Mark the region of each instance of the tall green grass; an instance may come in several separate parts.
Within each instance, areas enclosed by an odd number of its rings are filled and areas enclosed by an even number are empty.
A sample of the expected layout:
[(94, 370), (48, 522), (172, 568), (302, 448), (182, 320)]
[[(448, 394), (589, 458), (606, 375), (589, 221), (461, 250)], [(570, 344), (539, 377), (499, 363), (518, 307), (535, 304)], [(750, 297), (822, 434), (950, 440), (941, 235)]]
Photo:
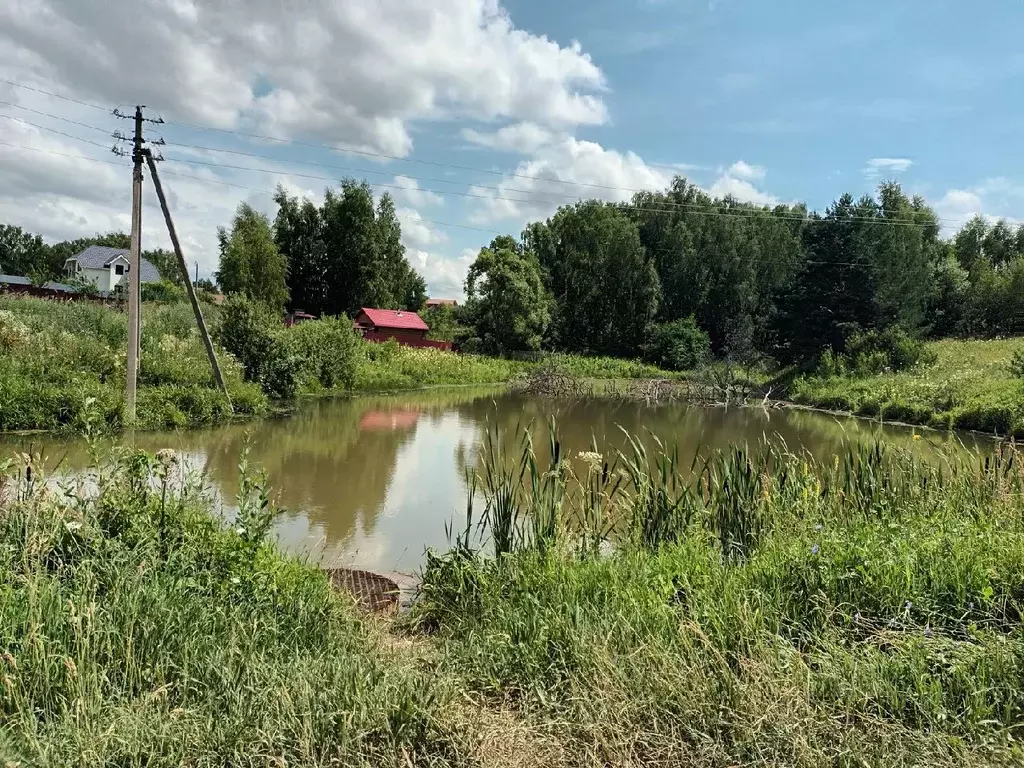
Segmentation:
[[(649, 456), (636, 440), (619, 456), (578, 458), (599, 481), (596, 493), (614, 530), (601, 546), (592, 545), (593, 529), (580, 525), (595, 495), (570, 479), (574, 462), (536, 468), (525, 458), (485, 450), (481, 489), (487, 507), (500, 513), (476, 521), (495, 545), (475, 552), (464, 537), (448, 556), (430, 555), (413, 621), (420, 629), (436, 634), (444, 650), (442, 665), (457, 672), (466, 688), (567, 741), (573, 754), (610, 764), (701, 765), (1007, 765), (1024, 759), (1018, 740), (1024, 732), (1024, 470), (1012, 449), (988, 458), (951, 455), (934, 464), (882, 447), (849, 447), (830, 461), (817, 462), (777, 444), (741, 447), (684, 463), (669, 447)], [(529, 520), (539, 497), (534, 484), (556, 472), (568, 481), (548, 486), (565, 492), (545, 502), (560, 509), (561, 526), (555, 531)]]
[(993, 340), (947, 340), (929, 343), (926, 347), (936, 362), (897, 372), (885, 372), (873, 375), (822, 373), (797, 379), (790, 389), (789, 398), (795, 402), (830, 409), (847, 411), (867, 417), (925, 425), (940, 429), (966, 429), (1017, 437), (1024, 436), (1024, 382), (1011, 371), (1013, 354), (1024, 345), (1020, 339)]
[(525, 367), (524, 363), (476, 355), (466, 355), (434, 349), (405, 347), (392, 340), (384, 343), (363, 342), (361, 356), (357, 366), (354, 387), (358, 391), (389, 391), (437, 385), (458, 385), (504, 383)]
[[(113, 308), (85, 302), (68, 303), (0, 296), (0, 431), (31, 429), (77, 431), (83, 429), (87, 403), (100, 410), (102, 422), (111, 430), (122, 426), (127, 330), (127, 316)], [(194, 325), (191, 309), (187, 304), (147, 305), (143, 317), (138, 403), (138, 426), (145, 428), (177, 427), (206, 424), (225, 419), (230, 415), (226, 400), (213, 383), (206, 354)], [(226, 354), (220, 357), (235, 413), (258, 414), (266, 411), (267, 401), (258, 388), (243, 381), (240, 368)]]
[(295, 766), (449, 764), (457, 761), (458, 739), (442, 725), (450, 691), (441, 681), (382, 648), (372, 624), (357, 618), (349, 601), (332, 590), (321, 572), (278, 554), (264, 539), (277, 512), (263, 478), (241, 461), (237, 516), (227, 525), (217, 523), (214, 506), (200, 478), (183, 476), (174, 454), (122, 451), (112, 459), (99, 459), (90, 476), (77, 485), (45, 483), (38, 457), (24, 456), (0, 466), (0, 764), (28, 766)]

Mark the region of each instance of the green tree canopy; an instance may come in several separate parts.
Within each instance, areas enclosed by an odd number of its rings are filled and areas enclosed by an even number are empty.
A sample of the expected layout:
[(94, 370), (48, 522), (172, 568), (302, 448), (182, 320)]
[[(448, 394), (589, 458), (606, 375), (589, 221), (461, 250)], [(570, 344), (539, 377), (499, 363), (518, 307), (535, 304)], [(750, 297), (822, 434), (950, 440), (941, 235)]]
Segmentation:
[(466, 315), (471, 318), (486, 350), (499, 353), (539, 349), (550, 318), (548, 297), (541, 278), (539, 263), (532, 252), (527, 251), (510, 236), (500, 236), (491, 243), (490, 247), (482, 249), (469, 270), (465, 284), (467, 298)]
[(555, 302), (550, 334), (553, 346), (569, 351), (629, 356), (639, 355), (647, 331), (656, 316), (660, 294), (657, 272), (641, 242), (637, 226), (618, 206), (595, 201), (588, 201), (560, 209), (547, 223), (530, 225), (524, 234), (526, 248), (537, 254), (546, 285)]
[(271, 224), (265, 215), (256, 211), (246, 203), (241, 203), (237, 209), (230, 233), (221, 229), (218, 234), (221, 247), (220, 264), (216, 279), (226, 294), (241, 294), (276, 311), (282, 311), (288, 298), (285, 262), (275, 243)]
[(401, 240), (401, 230), (393, 199), (385, 193), (376, 203), (368, 183), (346, 179), (338, 190), (326, 189), (324, 204), (319, 208), (310, 201), (291, 197), (279, 186), (275, 198), (279, 208), (274, 224), (274, 240), (287, 261), (287, 279), (292, 307), (316, 314), (351, 314), (363, 306), (416, 310), (422, 306), (426, 296), (426, 284), (408, 263)]

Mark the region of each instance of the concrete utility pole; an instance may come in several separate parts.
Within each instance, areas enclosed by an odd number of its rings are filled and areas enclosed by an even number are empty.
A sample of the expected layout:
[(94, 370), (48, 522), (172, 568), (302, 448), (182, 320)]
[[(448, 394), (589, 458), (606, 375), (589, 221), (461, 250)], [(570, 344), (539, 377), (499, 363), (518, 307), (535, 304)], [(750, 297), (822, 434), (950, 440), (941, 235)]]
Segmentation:
[(126, 374), (126, 394), (124, 420), (127, 425), (133, 425), (136, 419), (137, 378), (139, 365), (141, 319), (140, 315), (141, 295), (140, 267), (141, 261), (141, 247), (143, 160), (143, 142), (142, 131), (143, 119), (142, 106), (137, 106), (135, 112), (135, 127), (132, 156), (133, 164), (132, 209), (129, 276), (127, 369)]
[[(230, 397), (219, 366), (214, 347), (210, 338), (194, 289), (171, 215), (157, 170), (155, 159), (151, 151), (147, 149), (144, 153), (161, 207), (170, 238), (195, 317), (199, 331), (207, 353), (215, 380), (227, 400), (229, 409), (232, 408)], [(198, 280), (198, 264), (196, 264), (196, 272)]]

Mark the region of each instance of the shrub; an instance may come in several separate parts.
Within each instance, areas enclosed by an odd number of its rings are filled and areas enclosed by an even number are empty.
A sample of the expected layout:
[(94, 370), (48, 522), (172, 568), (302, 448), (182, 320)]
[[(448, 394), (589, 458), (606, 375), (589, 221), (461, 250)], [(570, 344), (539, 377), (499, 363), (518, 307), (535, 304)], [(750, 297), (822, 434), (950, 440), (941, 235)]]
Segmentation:
[(1024, 347), (1020, 347), (1014, 351), (1011, 361), (1008, 367), (1011, 374), (1016, 378), (1024, 378)]
[(280, 324), (271, 311), (263, 306), (241, 295), (232, 295), (227, 301), (217, 334), (219, 343), (240, 362), (243, 368), (246, 380), (258, 381), (263, 368), (272, 355), (275, 344), (274, 332)]
[(708, 334), (699, 328), (692, 316), (655, 326), (644, 349), (645, 356), (648, 361), (664, 369), (676, 371), (694, 369), (707, 360), (710, 354), (710, 340)]
[(359, 354), (359, 340), (347, 318), (324, 318), (319, 320), (302, 322), (284, 331), (284, 343), (289, 353), (299, 361), (299, 380), (303, 389), (348, 389), (353, 386)]
[(151, 301), (158, 302), (184, 302), (186, 299), (186, 293), (183, 287), (177, 285), (165, 279), (155, 283), (143, 283), (141, 287), (142, 300), (145, 302)]
[(859, 373), (865, 375), (881, 373), (885, 370), (902, 371), (918, 365), (931, 365), (937, 360), (935, 353), (929, 350), (923, 341), (912, 337), (899, 327), (893, 327), (880, 331), (856, 332), (846, 340), (845, 358), (852, 364), (852, 368)]

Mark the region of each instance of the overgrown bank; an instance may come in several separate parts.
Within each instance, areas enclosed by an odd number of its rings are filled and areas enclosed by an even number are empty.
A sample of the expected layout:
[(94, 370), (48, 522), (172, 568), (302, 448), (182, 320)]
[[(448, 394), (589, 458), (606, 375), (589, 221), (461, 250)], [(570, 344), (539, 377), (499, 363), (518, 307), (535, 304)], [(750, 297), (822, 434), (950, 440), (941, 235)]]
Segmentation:
[[(733, 450), (696, 464), (695, 482), (672, 452), (649, 457), (639, 448), (625, 457), (563, 456), (553, 439), (546, 461), (508, 435), (495, 435), (482, 456), (481, 484), (488, 503), (455, 552), (430, 559), (415, 614), (419, 629), (433, 633), (442, 650), (439, 665), (455, 673), (460, 685), (491, 707), (511, 707), (538, 731), (558, 738), (566, 764), (735, 766), (858, 766), (1009, 765), (1024, 758), (1018, 742), (1024, 727), (1024, 649), (1020, 596), (1024, 587), (1024, 474), (1014, 453), (989, 461), (948, 459), (940, 469), (879, 447), (849, 450), (824, 464), (774, 446)], [(483, 531), (489, 555), (466, 546)], [(617, 522), (614, 552), (601, 545)]]
[[(233, 297), (223, 308), (209, 303), (204, 310), (218, 348), (234, 411), (213, 384), (208, 362), (188, 303), (148, 303), (144, 304), (137, 426), (146, 429), (198, 426), (233, 418), (266, 414), (272, 403), (307, 395), (398, 390), (427, 386), (503, 383), (534, 366), (533, 362), (404, 347), (392, 342), (377, 345), (359, 340), (346, 319), (326, 318), (285, 328), (275, 314), (242, 297)], [(108, 431), (122, 429), (127, 318), (116, 308), (84, 303), (63, 303), (0, 295), (0, 431), (24, 430), (81, 431), (87, 404)], [(626, 360), (558, 355), (554, 359), (566, 369), (591, 378), (632, 378), (664, 374), (653, 366)]]
[(40, 467), (29, 460), (0, 467), (0, 764), (33, 766), (350, 765), (451, 764), (457, 757), (456, 737), (441, 722), (451, 691), (442, 680), (433, 680), (382, 646), (372, 625), (358, 619), (347, 600), (333, 591), (320, 572), (280, 555), (263, 540), (275, 513), (264, 480), (241, 465), (240, 513), (229, 529), (217, 524), (210, 498), (196, 478), (182, 480), (174, 455), (126, 452), (93, 468), (97, 494), (53, 493), (42, 484)]
[[(408, 627), (420, 636), (391, 643), (375, 622), (358, 617), (319, 572), (279, 554), (263, 540), (276, 512), (264, 479), (241, 463), (237, 517), (224, 526), (197, 478), (183, 477), (174, 455), (124, 451), (95, 465), (96, 492), (51, 490), (31, 457), (0, 466), (0, 759), (21, 765), (271, 765), (857, 766), (1012, 765), (1024, 758), (1018, 745), (1024, 720), (1024, 654), (1020, 597), (1024, 589), (1024, 475), (1014, 454), (984, 463), (950, 457), (941, 470), (882, 448), (852, 449), (824, 464), (771, 447), (720, 454), (697, 466), (696, 483), (669, 449), (665, 455), (563, 456), (556, 440), (536, 455), (515, 433), (493, 434), (477, 465), (487, 507), (452, 554), (431, 556)], [(469, 548), (481, 525), (487, 554)]]
[(866, 417), (924, 425), (940, 429), (966, 429), (1016, 437), (1024, 436), (1024, 368), (1016, 361), (1024, 349), (1024, 341), (1017, 339), (992, 340), (946, 340), (926, 343), (924, 357), (899, 371), (888, 366), (861, 364), (830, 357), (812, 374), (797, 379), (789, 389), (788, 398), (797, 403), (834, 410), (848, 411)]

